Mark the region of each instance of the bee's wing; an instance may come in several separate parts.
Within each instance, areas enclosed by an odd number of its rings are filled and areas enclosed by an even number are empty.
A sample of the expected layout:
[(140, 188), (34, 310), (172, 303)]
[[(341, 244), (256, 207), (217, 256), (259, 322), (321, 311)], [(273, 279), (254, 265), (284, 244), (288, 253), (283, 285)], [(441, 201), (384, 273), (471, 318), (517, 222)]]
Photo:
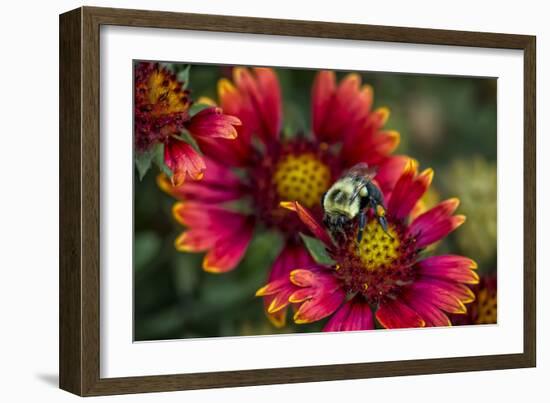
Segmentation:
[(375, 176), (377, 172), (377, 169), (373, 167), (369, 167), (367, 163), (359, 163), (354, 166), (347, 172), (346, 176), (350, 176), (354, 178), (360, 178), (360, 186), (358, 186), (352, 195), (351, 199), (354, 200), (359, 196), (361, 189), (368, 185), (366, 184), (371, 181)]
[(348, 171), (347, 175), (366, 178), (368, 180), (372, 180), (375, 176), (377, 172), (377, 171), (376, 167), (369, 167), (367, 163), (359, 163), (355, 165)]

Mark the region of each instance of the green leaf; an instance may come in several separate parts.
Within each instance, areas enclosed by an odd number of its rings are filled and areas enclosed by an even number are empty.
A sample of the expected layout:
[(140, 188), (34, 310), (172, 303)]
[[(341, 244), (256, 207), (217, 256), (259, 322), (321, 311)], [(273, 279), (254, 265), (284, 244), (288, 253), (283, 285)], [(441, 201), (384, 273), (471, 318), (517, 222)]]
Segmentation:
[(179, 81), (184, 85), (182, 85), (185, 90), (188, 86), (189, 82), (190, 71), (191, 65), (187, 65), (184, 69), (179, 71), (176, 76), (178, 81)]
[(136, 153), (135, 158), (136, 167), (138, 171), (139, 178), (140, 182), (146, 174), (150, 168), (153, 160), (155, 156), (155, 147), (147, 151), (139, 153)]
[(300, 233), (300, 235), (303, 240), (306, 247), (314, 259), (317, 263), (330, 266), (336, 263), (328, 254), (324, 245), (321, 241), (315, 238)]
[(185, 130), (184, 130), (179, 134), (181, 135), (175, 136), (175, 137), (182, 141), (183, 141), (190, 145), (198, 154), (202, 155), (202, 153), (197, 143), (190, 133)]
[(164, 162), (164, 144), (158, 144), (155, 149), (155, 151), (153, 159), (154, 163), (158, 166), (159, 169), (169, 177), (171, 177), (173, 174), (171, 170)]

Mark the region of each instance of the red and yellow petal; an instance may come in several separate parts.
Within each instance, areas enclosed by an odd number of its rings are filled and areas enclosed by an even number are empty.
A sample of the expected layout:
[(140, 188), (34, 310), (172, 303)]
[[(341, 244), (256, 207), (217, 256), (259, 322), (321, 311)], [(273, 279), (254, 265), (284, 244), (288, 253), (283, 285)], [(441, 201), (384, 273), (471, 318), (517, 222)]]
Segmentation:
[(406, 156), (398, 155), (396, 156), (392, 156), (388, 158), (382, 163), (378, 167), (377, 173), (375, 179), (376, 183), (382, 191), (386, 200), (389, 200), (392, 191), (400, 177), (407, 163), (409, 162), (410, 158)]
[(290, 281), (294, 284), (299, 287), (310, 287), (314, 285), (318, 280), (315, 275), (315, 273), (310, 270), (304, 269), (295, 269), (290, 272)]
[(286, 323), (286, 316), (287, 306), (294, 301), (289, 301), (289, 297), (299, 288), (290, 281), (290, 272), (298, 268), (309, 267), (315, 264), (309, 253), (305, 250), (303, 246), (291, 243), (287, 243), (273, 264), (268, 277), (268, 284), (257, 291), (255, 296), (263, 296), (266, 314), (270, 321), (277, 327), (283, 327)]
[(402, 174), (391, 193), (391, 196), (388, 203), (388, 212), (397, 219), (404, 219), (409, 215), (417, 203), (427, 190), (432, 182), (434, 173), (432, 169), (427, 169), (419, 174), (417, 173), (418, 165), (416, 161), (411, 158), (405, 167)]
[(202, 136), (195, 138), (202, 152), (209, 157), (227, 165), (238, 167), (244, 166), (250, 162), (251, 154), (251, 140), (253, 123), (251, 123), (251, 119), (255, 119), (255, 115), (249, 102), (243, 98), (238, 89), (228, 79), (221, 79), (218, 83), (218, 93), (220, 101), (220, 105), (225, 115), (229, 115), (237, 118), (242, 124), (234, 126), (237, 133), (237, 137), (233, 139), (221, 138), (214, 138)]
[(331, 293), (325, 295), (323, 298), (319, 297), (312, 297), (301, 304), (293, 317), (295, 324), (305, 324), (315, 322), (325, 318), (329, 316), (335, 312), (345, 299), (345, 294), (340, 288)]
[(211, 236), (211, 232), (207, 230), (196, 229), (183, 232), (177, 237), (174, 243), (176, 250), (183, 252), (202, 252), (207, 250), (213, 246), (213, 240), (214, 240)]
[(187, 176), (195, 180), (199, 180), (203, 177), (206, 167), (204, 160), (190, 145), (178, 139), (171, 139), (165, 143), (164, 152), (164, 162), (168, 168), (172, 171), (171, 181), (174, 186), (181, 186), (184, 182)]
[(248, 189), (242, 182), (240, 178), (231, 171), (227, 166), (220, 164), (209, 158), (203, 157), (206, 167), (204, 177), (199, 181), (187, 181), (179, 186), (174, 186), (169, 178), (163, 172), (157, 176), (157, 184), (159, 188), (171, 196), (182, 201), (195, 201), (213, 204), (236, 200), (247, 194)]
[(255, 68), (252, 73), (248, 68), (236, 67), (233, 71), (233, 81), (235, 85), (231, 87), (227, 83), (223, 84), (224, 88), (219, 93), (222, 106), (225, 111), (240, 118), (243, 123), (243, 129), (251, 133), (258, 134), (264, 141), (269, 142), (278, 137), (282, 121), (282, 107), (280, 86), (274, 70), (269, 68)]
[(445, 237), (454, 230), (465, 222), (466, 217), (462, 215), (452, 215), (459, 205), (459, 201), (456, 197), (442, 202), (433, 208), (417, 217), (411, 224), (409, 228), (410, 233), (415, 235), (417, 240), (417, 246), (421, 248), (425, 247)]
[(218, 138), (233, 139), (237, 138), (237, 131), (235, 127), (241, 125), (241, 121), (237, 117), (224, 114), (220, 108), (216, 107), (211, 107), (202, 110), (193, 116), (186, 124), (187, 130), (195, 137), (205, 137)]
[(430, 286), (435, 287), (440, 290), (456, 298), (460, 301), (465, 304), (469, 303), (475, 300), (475, 295), (471, 288), (464, 284), (431, 278), (423, 277), (421, 280), (423, 284), (426, 284)]
[(463, 256), (453, 255), (442, 255), (440, 256), (432, 256), (422, 260), (416, 264), (419, 272), (422, 276), (430, 277), (450, 281), (467, 284), (479, 284), (479, 275), (474, 271), (477, 267), (477, 264), (472, 260)]
[(290, 277), (292, 283), (303, 289), (295, 291), (289, 298), (290, 301), (300, 301), (297, 310), (294, 315), (294, 319), (295, 323), (300, 324), (309, 323), (317, 321), (331, 315), (341, 305), (345, 298), (345, 293), (336, 279), (330, 272), (319, 270), (311, 270), (299, 269), (291, 272)]
[(349, 165), (353, 165), (360, 162), (365, 162), (371, 165), (379, 165), (396, 149), (400, 142), (400, 134), (396, 131), (382, 129), (389, 117), (390, 113), (388, 108), (383, 107), (375, 110), (363, 119), (360, 124), (345, 137), (341, 153), (341, 157)]
[(419, 315), (425, 322), (425, 327), (432, 327), (451, 326), (451, 322), (448, 316), (437, 307), (432, 304), (428, 301), (420, 298), (414, 298), (414, 295), (405, 295), (404, 298), (405, 303)]
[(410, 328), (423, 327), (425, 326), (425, 322), (420, 315), (403, 302), (398, 299), (391, 300), (381, 303), (376, 313), (376, 318), (382, 326), (389, 329), (400, 328)]
[(374, 157), (377, 156), (380, 160), (393, 152), (397, 148), (400, 143), (401, 138), (399, 132), (394, 130), (389, 130), (385, 131), (381, 131), (376, 134), (374, 138), (368, 154), (370, 162), (373, 166), (379, 163)]
[(334, 72), (322, 71), (316, 75), (312, 91), (312, 119), (313, 131), (317, 139), (322, 142), (333, 143), (354, 134), (368, 115), (372, 104), (373, 92), (370, 86), (361, 86), (361, 79), (359, 75), (354, 73), (348, 74), (337, 86)]
[(373, 314), (371, 309), (367, 302), (352, 299), (341, 306), (330, 319), (322, 330), (327, 332), (336, 331), (348, 331), (371, 330), (375, 328)]
[(282, 106), (281, 91), (278, 79), (274, 70), (270, 68), (262, 68), (258, 67), (253, 69), (258, 84), (258, 88), (261, 95), (258, 100), (260, 105), (262, 116), (266, 129), (266, 134), (268, 134), (270, 139), (274, 139), (278, 138), (282, 122)]
[(322, 133), (322, 128), (331, 100), (336, 88), (336, 79), (334, 71), (319, 71), (315, 77), (312, 89), (312, 124), (314, 133)]
[(173, 216), (178, 222), (187, 227), (186, 231), (176, 239), (176, 245), (178, 250), (190, 252), (207, 251), (206, 255), (203, 261), (203, 267), (205, 271), (216, 273), (229, 271), (235, 268), (242, 258), (251, 240), (254, 228), (254, 222), (251, 217), (227, 210), (222, 207), (195, 202), (177, 202), (173, 208)]
[(466, 307), (462, 301), (453, 294), (433, 283), (427, 283), (421, 280), (420, 280), (409, 286), (407, 291), (416, 298), (427, 301), (436, 307), (446, 312), (453, 313), (462, 314), (467, 312)]
[(312, 234), (324, 243), (329, 248), (333, 246), (333, 243), (330, 237), (324, 228), (313, 216), (309, 211), (298, 202), (292, 201), (285, 201), (280, 203), (280, 206), (289, 210), (293, 211), (297, 213), (301, 221), (308, 227)]
[(232, 233), (230, 237), (229, 236), (219, 239), (217, 243), (208, 251), (203, 261), (203, 269), (208, 272), (213, 273), (223, 273), (234, 269), (241, 260), (245, 253), (252, 238), (253, 232), (253, 226), (245, 225), (240, 229)]

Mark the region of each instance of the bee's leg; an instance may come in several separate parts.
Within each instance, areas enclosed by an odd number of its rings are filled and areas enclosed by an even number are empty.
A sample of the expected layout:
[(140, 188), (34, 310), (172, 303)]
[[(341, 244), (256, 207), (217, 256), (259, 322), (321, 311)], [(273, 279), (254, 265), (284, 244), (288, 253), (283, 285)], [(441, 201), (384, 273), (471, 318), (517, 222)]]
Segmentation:
[(363, 234), (367, 219), (366, 212), (366, 210), (362, 210), (359, 214), (359, 219), (357, 237), (357, 243), (360, 244), (362, 239)]
[(377, 219), (378, 221), (385, 233), (389, 235), (388, 230), (388, 226), (387, 219), (383, 216), (378, 216)]
[(385, 216), (385, 210), (383, 206), (381, 204), (377, 204), (374, 209), (378, 223), (380, 224), (384, 232), (393, 240), (393, 238), (389, 232), (388, 231), (388, 224), (387, 220)]

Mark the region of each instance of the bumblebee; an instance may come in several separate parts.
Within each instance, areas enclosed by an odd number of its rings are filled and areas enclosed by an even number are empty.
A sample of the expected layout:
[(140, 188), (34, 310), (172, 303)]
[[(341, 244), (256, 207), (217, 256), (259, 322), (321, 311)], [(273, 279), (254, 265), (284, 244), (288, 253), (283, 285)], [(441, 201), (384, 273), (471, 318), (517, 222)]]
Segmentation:
[(323, 222), (335, 240), (345, 238), (355, 219), (358, 218), (357, 243), (361, 242), (364, 229), (366, 225), (368, 211), (372, 209), (377, 220), (386, 234), (391, 237), (388, 232), (388, 224), (385, 214), (386, 210), (382, 193), (372, 181), (376, 173), (376, 169), (370, 167), (365, 163), (359, 163), (350, 169), (338, 179), (322, 197), (322, 204), (324, 211)]

